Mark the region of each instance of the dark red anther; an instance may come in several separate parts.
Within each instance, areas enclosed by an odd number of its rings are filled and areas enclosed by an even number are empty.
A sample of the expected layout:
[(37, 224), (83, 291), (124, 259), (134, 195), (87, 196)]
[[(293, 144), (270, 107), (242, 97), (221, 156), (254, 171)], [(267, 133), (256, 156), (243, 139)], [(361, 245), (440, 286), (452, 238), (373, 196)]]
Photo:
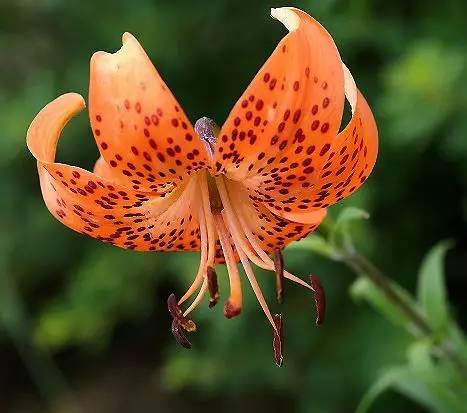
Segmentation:
[(185, 348), (189, 349), (192, 347), (191, 343), (184, 334), (183, 329), (179, 322), (179, 320), (174, 318), (172, 322), (171, 329), (173, 335), (175, 339), (179, 344)]
[(207, 269), (207, 275), (208, 289), (210, 296), (209, 308), (210, 308), (214, 307), (217, 303), (219, 298), (219, 290), (218, 286), (217, 275), (213, 267), (208, 266)]
[(170, 313), (174, 319), (177, 319), (184, 316), (183, 315), (181, 309), (179, 308), (177, 300), (175, 294), (171, 293), (173, 294), (170, 294), (167, 300), (167, 303), (168, 309)]
[(283, 283), (284, 275), (284, 261), (282, 253), (279, 248), (274, 248), (274, 263), (276, 279), (276, 295), (278, 303), (282, 305), (284, 298), (284, 287)]
[(273, 318), (274, 323), (276, 327), (274, 331), (273, 342), (273, 349), (274, 361), (277, 366), (281, 367), (283, 363), (284, 357), (283, 353), (284, 351), (283, 325), (282, 320), (282, 314), (275, 314)]
[(321, 325), (324, 321), (325, 312), (326, 304), (326, 299), (323, 287), (320, 280), (318, 276), (314, 275), (310, 275), (310, 284), (314, 293), (315, 304), (316, 308), (316, 325)]
[(194, 322), (190, 319), (184, 316), (179, 306), (176, 298), (174, 294), (171, 294), (167, 300), (168, 309), (173, 319), (171, 329), (174, 336), (177, 342), (181, 345), (186, 348), (191, 348), (191, 344), (185, 335), (183, 331), (192, 332), (196, 331), (196, 326)]

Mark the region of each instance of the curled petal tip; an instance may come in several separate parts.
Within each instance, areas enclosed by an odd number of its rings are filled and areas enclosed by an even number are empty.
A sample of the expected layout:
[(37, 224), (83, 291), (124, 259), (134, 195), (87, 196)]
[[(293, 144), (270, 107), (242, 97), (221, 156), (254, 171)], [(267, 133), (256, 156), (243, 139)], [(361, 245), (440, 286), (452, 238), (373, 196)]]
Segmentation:
[(299, 28), (300, 23), (300, 19), (293, 9), (285, 7), (280, 8), (271, 8), (271, 15), (273, 18), (278, 20), (291, 32)]
[(345, 93), (349, 102), (351, 106), (352, 112), (353, 115), (354, 113), (356, 108), (357, 96), (357, 89), (356, 84), (350, 71), (344, 63), (342, 63), (342, 65), (344, 76), (345, 81), (344, 82)]
[(53, 102), (52, 100), (51, 104), (59, 104), (66, 105), (71, 108), (73, 108), (77, 111), (82, 110), (86, 105), (84, 98), (79, 93), (73, 92), (69, 92), (57, 97)]
[(91, 67), (95, 61), (100, 57), (104, 55), (106, 55), (109, 53), (102, 51), (97, 51), (92, 54), (90, 61)]
[(44, 107), (36, 116), (30, 125), (27, 132), (27, 147), (36, 159), (41, 162), (53, 162), (55, 157), (56, 146), (62, 130), (70, 119), (79, 112), (83, 110), (86, 105), (84, 98), (79, 93), (69, 92), (58, 97)]
[(83, 97), (79, 94), (75, 92), (69, 92), (62, 96), (67, 96), (69, 100), (70, 99), (71, 99), (76, 102), (76, 106), (78, 109), (82, 109), (85, 108), (86, 104), (86, 103)]
[(124, 32), (122, 35), (122, 44), (126, 43), (127, 41), (134, 40), (135, 38), (132, 34), (128, 32)]

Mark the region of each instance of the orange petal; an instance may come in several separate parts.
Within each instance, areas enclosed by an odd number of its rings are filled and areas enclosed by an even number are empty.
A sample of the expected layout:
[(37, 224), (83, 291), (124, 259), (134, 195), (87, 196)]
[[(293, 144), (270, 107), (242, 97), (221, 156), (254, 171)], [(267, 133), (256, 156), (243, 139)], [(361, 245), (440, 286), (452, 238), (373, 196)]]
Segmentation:
[[(300, 222), (307, 222), (308, 217), (318, 211), (329, 206), (350, 195), (360, 187), (370, 174), (376, 161), (378, 145), (378, 134), (376, 124), (371, 111), (364, 97), (358, 90), (348, 69), (344, 65), (346, 94), (352, 109), (352, 117), (348, 125), (326, 146), (317, 147), (313, 154), (309, 155), (298, 154), (292, 159), (299, 165), (294, 172), (294, 179), (290, 180), (291, 172), (277, 172), (277, 176), (272, 183), (261, 182), (254, 187), (247, 179), (244, 184), (249, 187), (251, 196), (254, 200), (264, 202), (267, 207), (275, 213), (285, 218)], [(316, 167), (309, 178), (306, 173), (306, 169), (313, 165)], [(270, 193), (276, 194), (273, 198)]]
[(301, 239), (316, 229), (326, 215), (325, 209), (318, 210), (308, 216), (304, 223), (299, 222), (295, 222), (289, 219), (278, 216), (272, 212), (261, 203), (249, 201), (248, 193), (241, 183), (231, 181), (226, 184), (232, 202), (245, 218), (250, 229), (257, 237), (263, 250), (268, 254), (273, 253), (275, 248), (284, 248), (292, 242)]
[[(225, 171), (229, 178), (240, 181), (248, 190), (251, 201), (262, 203), (275, 214), (293, 221), (307, 223), (316, 219), (315, 214), (323, 214), (323, 209), (355, 191), (369, 175), (375, 163), (377, 151), (377, 130), (371, 111), (357, 88), (349, 71), (342, 63), (331, 37), (317, 22), (300, 10), (288, 8), (273, 9), (272, 15), (280, 20), (291, 31), (281, 42), (235, 107), (221, 131), (216, 156), (216, 170)], [(338, 133), (342, 115), (344, 91), (352, 107), (353, 116), (350, 123), (343, 132)], [(272, 79), (277, 79), (276, 85), (271, 86)]]
[(93, 55), (90, 66), (90, 77), (89, 100), (91, 125), (102, 156), (116, 174), (129, 183), (136, 190), (167, 192), (167, 184), (178, 185), (189, 175), (207, 164), (206, 152), (182, 109), (164, 82), (139, 43), (131, 34), (125, 33), (122, 40), (123, 44), (120, 50), (113, 54), (98, 52)]
[(80, 95), (70, 93), (59, 97), (42, 109), (33, 121), (28, 131), (27, 143), (30, 150), (37, 160), (41, 186), (45, 203), (52, 214), (61, 222), (74, 230), (109, 243), (125, 248), (141, 250), (199, 250), (198, 231), (198, 216), (193, 212), (198, 210), (196, 193), (198, 189), (197, 178), (193, 178), (184, 186), (165, 197), (135, 191), (106, 178), (98, 162), (96, 169), (101, 171), (101, 177), (82, 169), (54, 162), (56, 147), (62, 130), (71, 117), (84, 107), (84, 101)]
[[(109, 164), (108, 164), (102, 156), (100, 156), (96, 162), (93, 169), (93, 172), (100, 177), (108, 180), (112, 180), (116, 182), (118, 181), (120, 177), (113, 173), (113, 171)], [(120, 179), (125, 182), (125, 179)]]
[(220, 132), (215, 155), (215, 167), (218, 172), (225, 172), (230, 179), (242, 180), (252, 176), (260, 176), (266, 170), (292, 169), (293, 158), (285, 155), (302, 145), (305, 149), (312, 144), (329, 142), (337, 134), (342, 118), (344, 99), (344, 78), (340, 56), (330, 35), (319, 23), (302, 11), (291, 8), (272, 9), (272, 15), (283, 23), (290, 31), (281, 41), (234, 107)]

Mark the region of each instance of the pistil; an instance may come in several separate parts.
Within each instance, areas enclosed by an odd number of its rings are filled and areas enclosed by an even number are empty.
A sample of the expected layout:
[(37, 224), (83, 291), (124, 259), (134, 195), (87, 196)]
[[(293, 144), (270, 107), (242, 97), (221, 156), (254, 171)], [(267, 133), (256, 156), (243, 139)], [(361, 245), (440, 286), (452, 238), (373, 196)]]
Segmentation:
[(217, 140), (217, 136), (219, 132), (219, 128), (215, 122), (211, 119), (206, 117), (202, 117), (195, 122), (194, 129), (202, 141), (211, 157), (213, 156), (215, 146)]

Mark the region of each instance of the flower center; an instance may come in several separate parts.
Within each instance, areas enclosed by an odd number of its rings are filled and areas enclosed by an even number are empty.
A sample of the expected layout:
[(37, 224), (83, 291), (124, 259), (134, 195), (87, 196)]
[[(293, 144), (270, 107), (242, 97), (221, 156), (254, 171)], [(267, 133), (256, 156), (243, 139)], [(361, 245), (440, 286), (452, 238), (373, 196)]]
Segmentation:
[[(198, 210), (200, 237), (200, 266), (193, 282), (178, 302), (174, 296), (169, 297), (168, 306), (173, 319), (172, 330), (175, 339), (183, 346), (190, 349), (191, 345), (184, 332), (192, 332), (196, 328), (192, 320), (186, 317), (200, 304), (207, 291), (210, 297), (209, 306), (213, 307), (219, 300), (219, 290), (216, 271), (214, 269), (216, 258), (223, 258), (226, 264), (230, 287), (230, 293), (224, 305), (224, 314), (228, 319), (239, 315), (242, 310), (243, 295), (240, 275), (237, 262), (240, 263), (258, 301), (273, 329), (273, 339), (274, 361), (280, 367), (283, 361), (283, 344), (282, 317), (280, 313), (273, 315), (270, 310), (254, 273), (251, 262), (259, 267), (276, 273), (276, 290), (278, 302), (283, 303), (283, 282), (285, 278), (295, 282), (314, 292), (317, 313), (316, 324), (322, 324), (325, 305), (324, 293), (318, 278), (311, 275), (311, 284), (285, 270), (282, 254), (279, 248), (274, 249), (274, 260), (264, 251), (245, 210), (234, 187), (230, 186), (225, 176), (212, 176), (205, 170), (193, 179), (198, 179), (201, 203)], [(197, 295), (185, 311), (180, 310), (180, 305), (193, 295), (198, 290)], [(202, 131), (198, 128), (197, 132), (203, 141), (209, 143), (209, 136), (203, 135), (206, 130)]]
[[(214, 121), (207, 117), (202, 117), (195, 122), (194, 129), (210, 155), (213, 156), (218, 134), (220, 129)], [(219, 213), (223, 211), (223, 206), (219, 192), (214, 178), (209, 174), (207, 174), (207, 183), (209, 195), (209, 200), (212, 213)]]

